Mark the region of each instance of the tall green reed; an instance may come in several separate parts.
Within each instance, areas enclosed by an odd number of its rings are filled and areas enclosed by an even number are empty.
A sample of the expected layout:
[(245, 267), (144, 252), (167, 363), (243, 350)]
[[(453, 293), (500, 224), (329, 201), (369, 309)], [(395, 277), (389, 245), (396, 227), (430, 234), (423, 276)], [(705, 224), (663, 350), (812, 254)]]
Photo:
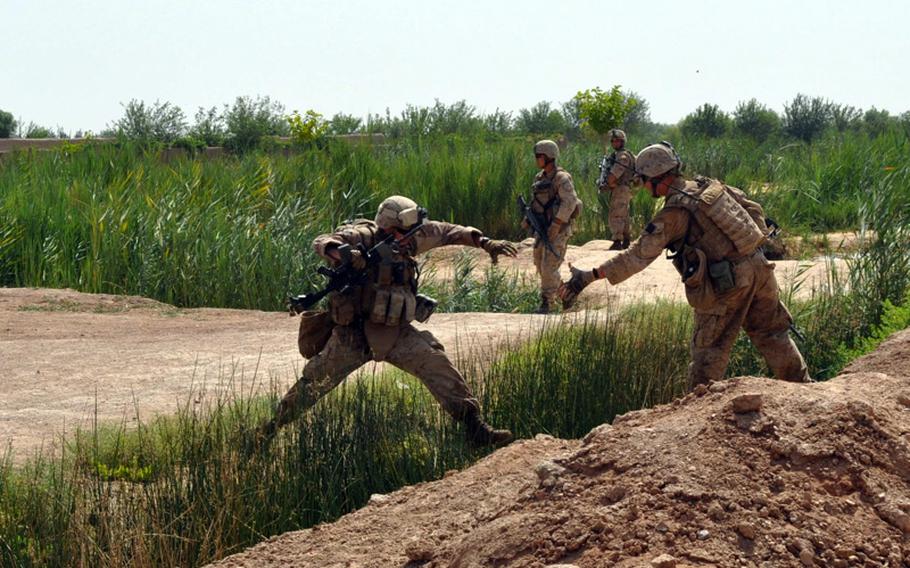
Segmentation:
[[(493, 237), (522, 239), (514, 199), (527, 192), (535, 171), (528, 140), (452, 137), (372, 146), (335, 143), (290, 154), (261, 152), (212, 160), (194, 156), (165, 161), (157, 153), (130, 146), (83, 146), (59, 151), (20, 153), (0, 160), (0, 285), (70, 287), (85, 291), (139, 294), (182, 306), (212, 306), (281, 309), (285, 295), (316, 285), (311, 239), (349, 218), (371, 216), (380, 200), (391, 193), (407, 194), (428, 207), (433, 218), (477, 226)], [(760, 146), (742, 140), (694, 141), (679, 144), (689, 173), (713, 174), (754, 193), (773, 217), (790, 229), (823, 230), (857, 228), (862, 220), (861, 209), (892, 168), (907, 168), (907, 135), (894, 131), (875, 138), (831, 138), (813, 145)], [(586, 204), (574, 242), (606, 237), (606, 199), (593, 188), (602, 147), (580, 142), (562, 152), (561, 163), (574, 175), (576, 188)], [(636, 230), (645, 224), (660, 203), (639, 191), (633, 201), (633, 224)], [(632, 139), (629, 145), (635, 149), (650, 141)]]

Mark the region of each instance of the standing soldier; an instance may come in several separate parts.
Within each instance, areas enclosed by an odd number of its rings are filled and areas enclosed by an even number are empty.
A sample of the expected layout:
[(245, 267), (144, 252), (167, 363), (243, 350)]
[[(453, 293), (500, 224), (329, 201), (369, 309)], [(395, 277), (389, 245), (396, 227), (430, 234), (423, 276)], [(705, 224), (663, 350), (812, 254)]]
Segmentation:
[(436, 303), (417, 293), (418, 273), (415, 256), (434, 248), (450, 245), (459, 245), (483, 248), (495, 260), (501, 254), (515, 257), (516, 249), (510, 242), (487, 239), (479, 229), (442, 222), (424, 221), (425, 211), (409, 198), (393, 195), (381, 203), (374, 221), (362, 219), (339, 227), (334, 233), (318, 236), (314, 242), (315, 252), (336, 267), (345, 264), (364, 275), (361, 280), (329, 295), (329, 313), (304, 312), (299, 339), (301, 353), (308, 358), (301, 377), (280, 402), (274, 417), (259, 428), (259, 440), (267, 443), (279, 428), (294, 420), (299, 413), (313, 405), (354, 371), (369, 361), (385, 361), (418, 377), (448, 414), (465, 425), (468, 440), (477, 445), (498, 445), (512, 440), (509, 430), (495, 430), (481, 418), (479, 406), (462, 375), (454, 366), (441, 345), (429, 331), (419, 331), (411, 325), (411, 320), (426, 321)]
[(723, 378), (733, 345), (742, 327), (762, 354), (776, 378), (794, 382), (810, 382), (804, 359), (787, 333), (792, 323), (791, 315), (781, 302), (772, 264), (763, 255), (761, 246), (769, 234), (761, 205), (746, 198), (743, 192), (713, 179), (699, 177), (690, 182), (680, 175), (681, 162), (669, 142), (649, 146), (640, 152), (636, 161), (637, 173), (654, 197), (666, 197), (665, 205), (630, 248), (593, 269), (584, 271), (570, 266), (572, 277), (559, 289), (565, 306), (570, 306), (582, 289), (595, 280), (605, 278), (614, 286), (642, 270), (667, 248), (684, 284), (688, 302), (695, 309), (695, 322), (688, 376), (690, 388)]
[(625, 148), (626, 136), (625, 131), (618, 129), (614, 129), (609, 132), (613, 153), (608, 162), (612, 166), (607, 174), (604, 184), (598, 188), (601, 192), (610, 191), (608, 224), (613, 242), (609, 250), (622, 250), (629, 248), (631, 231), (630, 214), (630, 204), (632, 197), (631, 185), (634, 177), (635, 158), (633, 154)]
[[(559, 153), (558, 145), (553, 140), (541, 140), (535, 144), (534, 149), (537, 165), (541, 170), (536, 176), (532, 188), (534, 194), (531, 203), (531, 209), (543, 222), (550, 246), (548, 248), (540, 237), (536, 237), (534, 245), (534, 263), (541, 280), (541, 304), (536, 313), (548, 314), (554, 302), (560, 283), (559, 269), (564, 259), (569, 240), (573, 232), (574, 221), (581, 211), (582, 203), (575, 191), (571, 175), (556, 164)], [(527, 229), (527, 220), (522, 225)]]

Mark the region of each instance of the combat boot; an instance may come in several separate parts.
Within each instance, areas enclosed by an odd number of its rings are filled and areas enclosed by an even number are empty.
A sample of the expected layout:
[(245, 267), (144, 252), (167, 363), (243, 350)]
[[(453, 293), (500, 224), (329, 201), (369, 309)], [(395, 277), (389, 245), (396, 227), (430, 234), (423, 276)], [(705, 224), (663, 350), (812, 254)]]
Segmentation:
[(535, 312), (537, 314), (549, 314), (551, 310), (551, 304), (549, 299), (541, 297), (541, 302), (539, 306)]
[(623, 250), (628, 249), (630, 245), (630, 240), (627, 236), (622, 240), (621, 249)]
[(500, 446), (510, 443), (514, 438), (511, 430), (501, 429), (495, 429), (483, 420), (475, 410), (467, 414), (462, 420), (465, 426), (466, 432), (466, 439), (472, 444), (477, 447), (486, 446)]
[(623, 246), (623, 241), (618, 239), (613, 241), (611, 245), (608, 249), (608, 250), (613, 251), (624, 250), (622, 249), (627, 248)]

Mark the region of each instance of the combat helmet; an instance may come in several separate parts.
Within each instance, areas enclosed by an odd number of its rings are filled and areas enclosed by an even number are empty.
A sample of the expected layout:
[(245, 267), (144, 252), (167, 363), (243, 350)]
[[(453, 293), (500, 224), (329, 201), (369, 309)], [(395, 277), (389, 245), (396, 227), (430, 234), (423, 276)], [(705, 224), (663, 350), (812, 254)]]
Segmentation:
[(610, 140), (619, 139), (625, 142), (626, 140), (626, 134), (623, 130), (616, 128), (610, 130)]
[(557, 143), (549, 139), (545, 139), (537, 142), (534, 146), (534, 155), (541, 154), (552, 160), (556, 160), (559, 155), (559, 149)]
[(673, 173), (678, 173), (682, 165), (679, 157), (675, 150), (669, 142), (661, 142), (659, 143), (650, 145), (643, 149), (637, 156), (635, 162), (635, 168), (637, 173), (644, 178), (650, 178), (657, 177), (675, 170)]
[(403, 230), (408, 230), (422, 222), (426, 215), (426, 210), (418, 206), (416, 202), (406, 197), (398, 195), (394, 195), (387, 198), (379, 205), (375, 219), (375, 223), (380, 229), (387, 230), (395, 228)]

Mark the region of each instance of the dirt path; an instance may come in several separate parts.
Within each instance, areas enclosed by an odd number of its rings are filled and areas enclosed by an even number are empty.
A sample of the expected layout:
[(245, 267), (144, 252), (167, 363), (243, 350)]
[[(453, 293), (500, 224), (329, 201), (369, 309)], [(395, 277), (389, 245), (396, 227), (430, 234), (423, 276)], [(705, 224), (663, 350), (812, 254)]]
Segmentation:
[[(144, 419), (155, 413), (171, 413), (190, 399), (204, 385), (208, 392), (236, 389), (263, 392), (274, 383), (282, 393), (296, 378), (304, 362), (295, 349), (298, 320), (281, 313), (216, 309), (179, 309), (144, 298), (84, 294), (68, 290), (32, 289), (0, 289), (0, 427), (0, 444), (11, 444), (19, 461), (31, 450), (51, 442), (57, 433), (88, 424), (95, 413), (100, 421), (135, 421), (137, 414)], [(533, 315), (473, 313), (467, 314), (435, 314), (427, 326), (453, 354), (474, 356), (493, 353), (503, 341), (534, 332), (547, 318)], [(582, 301), (594, 306), (662, 298), (684, 301), (682, 287), (669, 262), (660, 260), (617, 288), (598, 283), (584, 292)], [(593, 241), (581, 247), (569, 247), (568, 261), (589, 269), (615, 253), (606, 251), (609, 241)], [(524, 248), (519, 258), (502, 261), (503, 268), (533, 274), (529, 248)], [(798, 262), (778, 262), (778, 276), (784, 288), (798, 272)], [(452, 252), (431, 257), (441, 278), (451, 274)], [(806, 272), (807, 283), (826, 276), (824, 264), (819, 262)], [(489, 263), (487, 255), (474, 250), (480, 270)], [(806, 283), (799, 294), (807, 294), (812, 285)]]
[[(678, 274), (668, 260), (658, 259), (642, 271), (614, 288), (604, 281), (595, 283), (584, 291), (579, 298), (580, 304), (596, 308), (611, 303), (625, 304), (640, 301), (653, 301), (658, 298), (674, 301), (685, 302), (685, 293)], [(785, 295), (793, 287), (795, 298), (808, 298), (814, 289), (826, 284), (829, 273), (829, 261), (822, 257), (810, 261), (784, 260), (775, 261), (778, 283)], [(439, 249), (428, 254), (427, 268), (441, 279), (452, 279), (453, 267), (460, 256), (469, 256), (476, 264), (475, 273), (479, 274), (490, 266), (489, 256), (481, 250), (454, 248)], [(566, 254), (566, 260), (561, 269), (564, 280), (570, 276), (569, 263), (581, 269), (590, 269), (620, 253), (608, 250), (612, 243), (606, 240), (592, 240), (580, 246), (570, 246)], [(533, 282), (537, 282), (533, 264), (532, 239), (521, 242), (518, 258), (501, 257), (499, 265), (505, 270), (517, 272)], [(829, 260), (842, 274), (846, 274), (846, 262), (840, 258)]]
[(803, 385), (750, 377), (728, 380), (655, 409), (631, 412), (593, 430), (582, 440), (560, 440), (545, 436), (513, 443), (465, 470), (385, 495), (374, 495), (367, 506), (332, 523), (278, 536), (215, 564), (223, 568), (270, 567), (385, 567), (468, 568), (492, 566), (571, 568), (819, 566), (910, 566), (910, 367), (907, 362), (910, 330), (892, 337), (875, 354), (854, 363), (846, 373), (825, 383)]

